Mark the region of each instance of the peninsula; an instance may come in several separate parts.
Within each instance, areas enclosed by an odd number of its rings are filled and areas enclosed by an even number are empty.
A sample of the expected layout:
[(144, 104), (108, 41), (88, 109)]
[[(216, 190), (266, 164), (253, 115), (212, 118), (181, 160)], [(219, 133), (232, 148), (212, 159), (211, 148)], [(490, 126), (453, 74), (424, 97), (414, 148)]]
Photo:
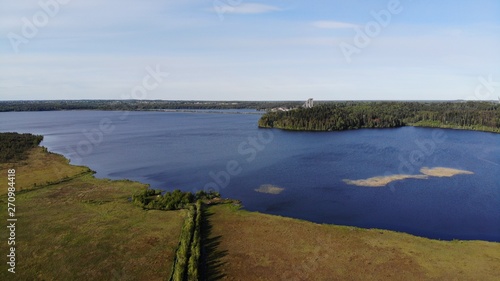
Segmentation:
[(260, 128), (275, 128), (302, 131), (337, 131), (366, 128), (393, 128), (405, 126), (437, 127), (443, 128), (473, 130), (500, 133), (500, 104), (491, 102), (379, 102), (336, 102), (324, 103), (310, 108), (300, 107), (293, 110), (268, 112), (262, 116), (258, 123)]

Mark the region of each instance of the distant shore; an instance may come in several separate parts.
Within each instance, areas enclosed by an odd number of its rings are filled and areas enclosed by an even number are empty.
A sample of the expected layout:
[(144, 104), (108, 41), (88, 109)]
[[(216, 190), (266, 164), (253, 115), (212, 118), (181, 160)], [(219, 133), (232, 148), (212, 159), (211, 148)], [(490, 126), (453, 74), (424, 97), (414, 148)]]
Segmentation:
[(489, 102), (402, 102), (369, 102), (329, 103), (307, 108), (297, 108), (292, 110), (269, 112), (263, 115), (257, 124), (262, 128), (274, 128), (295, 131), (339, 131), (361, 129), (397, 128), (407, 126), (455, 129), (500, 133), (500, 104)]

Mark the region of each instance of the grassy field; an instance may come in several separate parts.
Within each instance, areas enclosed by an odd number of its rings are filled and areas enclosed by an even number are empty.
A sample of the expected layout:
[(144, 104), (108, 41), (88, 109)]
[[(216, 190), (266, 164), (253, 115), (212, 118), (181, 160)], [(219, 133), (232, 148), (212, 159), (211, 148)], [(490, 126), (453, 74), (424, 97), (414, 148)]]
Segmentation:
[[(0, 270), (0, 280), (163, 280), (169, 276), (184, 217), (186, 211), (145, 211), (129, 202), (131, 195), (140, 189), (145, 188), (144, 184), (128, 181), (114, 181), (95, 179), (86, 167), (69, 166), (66, 159), (61, 156), (45, 152), (43, 148), (37, 148), (30, 152), (30, 157), (24, 163), (0, 165), (3, 177), (1, 181), (0, 213), (5, 225), (0, 233), (0, 252), (4, 258)], [(10, 167), (16, 169), (16, 188), (25, 190), (16, 194), (16, 252), (17, 262), (15, 275), (8, 272), (6, 262), (8, 233), (6, 229), (7, 207), (7, 171)]]
[(500, 244), (480, 241), (453, 241), (449, 242), (427, 239), (390, 231), (317, 224), (293, 219), (243, 211), (229, 205), (211, 206), (207, 211), (209, 236), (205, 241), (210, 250), (207, 260), (211, 267), (208, 271), (210, 279), (224, 278), (224, 280), (403, 280), (499, 280), (500, 268)]
[[(16, 186), (17, 190), (26, 190), (70, 179), (80, 175), (91, 173), (90, 169), (84, 166), (80, 166), (68, 165), (69, 161), (61, 155), (47, 152), (43, 147), (38, 147), (28, 152), (28, 159), (15, 163), (0, 163), (0, 170), (5, 172), (9, 169), (16, 169), (17, 173), (16, 182)], [(0, 195), (3, 195), (7, 193), (7, 188), (2, 188), (0, 191)]]

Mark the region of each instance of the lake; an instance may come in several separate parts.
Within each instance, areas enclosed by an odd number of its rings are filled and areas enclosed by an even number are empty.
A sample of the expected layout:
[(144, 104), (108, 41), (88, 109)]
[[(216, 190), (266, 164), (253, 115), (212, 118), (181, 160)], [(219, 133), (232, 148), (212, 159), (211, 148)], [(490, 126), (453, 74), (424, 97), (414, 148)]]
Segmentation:
[[(425, 237), (441, 239), (476, 239), (500, 242), (500, 134), (479, 132), (407, 127), (395, 129), (371, 129), (336, 132), (296, 132), (257, 128), (258, 114), (235, 114), (164, 112), (57, 111), (53, 112), (16, 112), (0, 113), (0, 131), (26, 132), (44, 135), (43, 145), (50, 150), (70, 158), (73, 164), (86, 165), (98, 172), (96, 176), (102, 178), (137, 180), (163, 190), (179, 189), (189, 191), (212, 189), (220, 191), (223, 196), (242, 200), (245, 209), (317, 222), (401, 231)], [(375, 187), (352, 185), (347, 181), (402, 174), (418, 175), (423, 167), (443, 167), (472, 172), (449, 177), (429, 176), (424, 178), (393, 181), (385, 186)]]

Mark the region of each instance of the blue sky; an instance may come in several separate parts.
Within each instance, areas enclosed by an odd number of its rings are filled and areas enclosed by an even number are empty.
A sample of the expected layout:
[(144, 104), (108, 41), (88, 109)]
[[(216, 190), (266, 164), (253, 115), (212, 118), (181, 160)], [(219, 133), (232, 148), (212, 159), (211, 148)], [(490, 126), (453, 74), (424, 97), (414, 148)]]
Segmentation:
[[(47, 10), (41, 7), (38, 0), (0, 0), (0, 100), (39, 99), (120, 99), (130, 97), (148, 74), (147, 68), (168, 72), (168, 76), (141, 93), (140, 97), (148, 99), (187, 100), (302, 100), (312, 97), (318, 100), (425, 100), (496, 99), (500, 94), (500, 0), (461, 1), (398, 0), (318, 1), (278, 0), (272, 1), (214, 0), (147, 0), (143, 1), (123, 0), (41, 0), (40, 3), (52, 3)], [(488, 86), (477, 90), (484, 81), (490, 81)], [(374, 14), (384, 15), (378, 19)]]

